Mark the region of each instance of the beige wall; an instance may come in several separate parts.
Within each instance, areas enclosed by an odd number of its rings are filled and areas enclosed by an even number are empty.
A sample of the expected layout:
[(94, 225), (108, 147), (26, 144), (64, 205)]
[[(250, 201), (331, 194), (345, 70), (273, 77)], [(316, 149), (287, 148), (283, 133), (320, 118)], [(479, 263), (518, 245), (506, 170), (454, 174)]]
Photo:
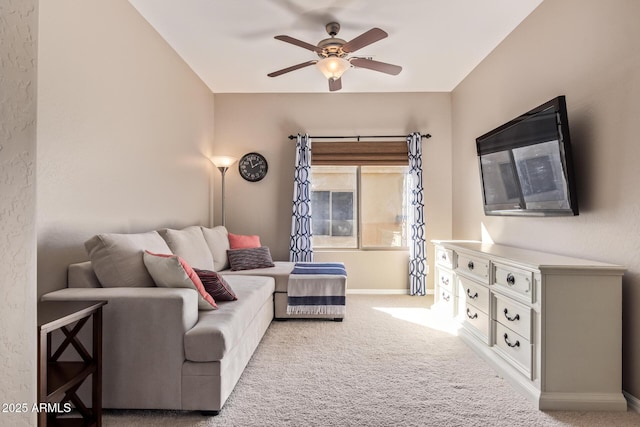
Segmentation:
[(2, 305), (0, 312), (0, 403), (26, 403), (29, 407), (27, 413), (14, 411), (0, 413), (0, 425), (27, 426), (36, 424), (35, 413), (31, 413), (31, 405), (36, 402), (36, 216), (36, 91), (37, 19), (37, 1), (33, 0), (0, 1), (0, 235), (0, 298)]
[(210, 190), (213, 168), (206, 157), (213, 142), (213, 94), (126, 0), (58, 0), (40, 2), (40, 20), (38, 126), (38, 286), (41, 293), (66, 286), (66, 268), (69, 263), (88, 259), (82, 243), (91, 235), (101, 232), (138, 232), (166, 226), (171, 227), (210, 223)]
[[(637, 308), (640, 304), (640, 207), (638, 121), (640, 114), (640, 2), (633, 0), (616, 0), (605, 2), (597, 0), (546, 0), (453, 91), (453, 236), (459, 239), (480, 239), (483, 226), (495, 242), (621, 264), (629, 269), (623, 280), (624, 389), (636, 397), (640, 396), (640, 312)], [(475, 149), (475, 137), (558, 95), (566, 95), (577, 180), (580, 215), (576, 217), (554, 218), (514, 218), (484, 217)]]
[[(427, 93), (367, 94), (330, 93), (324, 94), (215, 94), (215, 154), (240, 156), (253, 150), (267, 156), (269, 171), (265, 179), (256, 183), (245, 182), (238, 174), (236, 165), (226, 175), (226, 225), (233, 232), (243, 234), (260, 234), (263, 244), (270, 247), (275, 259), (288, 259), (295, 150), (295, 142), (288, 139), (287, 135), (305, 132), (314, 135), (403, 135), (416, 130), (432, 134), (433, 138), (424, 141), (424, 178), (426, 202), (427, 234), (428, 239), (451, 237), (451, 103), (450, 93)], [(349, 287), (363, 289), (388, 288), (407, 289), (406, 281), (401, 280), (394, 282), (381, 279), (387, 275), (378, 273), (379, 281), (368, 281), (374, 264), (379, 273), (385, 270), (385, 263), (370, 263), (355, 261), (349, 273)], [(216, 194), (219, 194), (220, 178), (216, 173)], [(401, 271), (407, 266), (389, 260)], [(429, 250), (429, 260), (432, 272), (433, 256)], [(390, 260), (397, 258), (397, 254), (387, 254)], [(216, 223), (220, 222), (220, 212), (216, 212)], [(429, 276), (428, 288), (432, 288), (432, 280)]]

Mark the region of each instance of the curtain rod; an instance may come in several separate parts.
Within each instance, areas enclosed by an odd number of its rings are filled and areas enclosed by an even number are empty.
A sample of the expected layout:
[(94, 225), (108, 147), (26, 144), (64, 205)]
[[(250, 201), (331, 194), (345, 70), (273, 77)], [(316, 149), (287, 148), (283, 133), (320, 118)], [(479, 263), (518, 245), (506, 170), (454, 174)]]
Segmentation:
[[(399, 135), (381, 136), (377, 135), (373, 136), (365, 136), (358, 135), (354, 136), (309, 136), (310, 138), (315, 139), (355, 139), (360, 142), (360, 139), (385, 138), (389, 139), (394, 138), (406, 138), (408, 135)], [(431, 138), (431, 135), (427, 133), (428, 134), (421, 134), (421, 137), (427, 139)], [(287, 137), (291, 140), (298, 138), (296, 135), (290, 135)]]

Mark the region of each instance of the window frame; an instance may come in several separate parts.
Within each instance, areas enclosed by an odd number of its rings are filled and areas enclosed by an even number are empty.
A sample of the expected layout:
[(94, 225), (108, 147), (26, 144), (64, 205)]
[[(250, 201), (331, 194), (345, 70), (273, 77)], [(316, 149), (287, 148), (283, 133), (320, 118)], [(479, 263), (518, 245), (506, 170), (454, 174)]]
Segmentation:
[[(314, 244), (314, 250), (331, 252), (340, 251), (409, 251), (409, 236), (408, 223), (405, 238), (406, 246), (374, 246), (370, 245), (364, 246), (362, 232), (363, 227), (362, 218), (363, 211), (362, 206), (362, 167), (373, 166), (375, 165), (331, 165), (334, 166), (356, 166), (356, 186), (355, 191), (349, 190), (318, 190), (316, 191), (341, 192), (353, 192), (354, 196), (356, 200), (354, 205), (357, 205), (356, 214), (354, 220), (357, 224), (356, 231), (356, 247), (322, 246), (319, 247)], [(408, 167), (403, 165), (388, 165), (395, 167), (401, 167), (405, 168), (405, 175), (409, 175)], [(314, 165), (317, 167), (330, 166), (328, 165)], [(312, 164), (311, 169), (313, 175), (314, 166)], [(330, 197), (330, 204), (332, 203)]]

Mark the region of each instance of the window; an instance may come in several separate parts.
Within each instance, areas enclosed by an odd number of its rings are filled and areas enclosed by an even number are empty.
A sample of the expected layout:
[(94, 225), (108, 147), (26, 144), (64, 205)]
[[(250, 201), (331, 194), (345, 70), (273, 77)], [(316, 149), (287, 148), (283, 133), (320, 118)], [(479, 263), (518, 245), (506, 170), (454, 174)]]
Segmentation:
[(361, 199), (362, 204), (361, 213), (362, 247), (376, 247), (383, 248), (407, 246), (407, 230), (408, 198), (407, 179), (408, 167), (396, 166), (362, 166), (360, 183)]
[(312, 230), (314, 247), (358, 248), (357, 207), (357, 167), (347, 166), (319, 166), (312, 168), (312, 190), (311, 194), (312, 208)]
[(380, 249), (407, 247), (408, 196), (407, 179), (408, 168), (403, 166), (312, 166), (312, 223), (313, 243), (315, 248), (375, 248)]

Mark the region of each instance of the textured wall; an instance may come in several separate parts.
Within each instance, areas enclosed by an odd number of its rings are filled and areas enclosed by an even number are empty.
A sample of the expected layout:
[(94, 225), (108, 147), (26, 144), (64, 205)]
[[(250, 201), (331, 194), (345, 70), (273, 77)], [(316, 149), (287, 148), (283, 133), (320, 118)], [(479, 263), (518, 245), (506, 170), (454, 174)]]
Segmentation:
[[(215, 94), (215, 154), (240, 156), (251, 151), (257, 151), (265, 155), (269, 163), (269, 172), (265, 179), (256, 183), (247, 182), (240, 177), (236, 166), (226, 174), (227, 205), (225, 206), (227, 226), (233, 233), (261, 234), (264, 243), (270, 247), (275, 258), (288, 259), (289, 238), (291, 227), (291, 208), (293, 188), (293, 167), (295, 159), (295, 142), (288, 139), (288, 135), (306, 131), (313, 135), (403, 135), (416, 130), (431, 133), (434, 137), (423, 140), (426, 230), (428, 239), (446, 239), (451, 237), (451, 99), (449, 93), (333, 93), (329, 94)], [(379, 263), (380, 255), (371, 255), (367, 264), (366, 256), (350, 253), (348, 257), (352, 265), (362, 268), (362, 274), (350, 273), (349, 287), (366, 289), (383, 288), (406, 289), (406, 266), (401, 263)], [(428, 259), (431, 266), (433, 261), (432, 246), (428, 246)], [(402, 254), (388, 253), (390, 259), (402, 258)], [(221, 175), (216, 173), (216, 186)], [(335, 260), (342, 254), (333, 254)], [(368, 280), (372, 277), (378, 277), (376, 281)], [(429, 277), (429, 288), (433, 280)], [(377, 271), (371, 274), (371, 267)]]
[(140, 232), (162, 227), (180, 227), (193, 224), (208, 225), (210, 216), (210, 189), (213, 167), (206, 157), (213, 141), (213, 94), (174, 51), (126, 0), (58, 0), (41, 2), (38, 59), (38, 287), (39, 294), (66, 286), (66, 270), (69, 263), (88, 259), (82, 242), (94, 234), (104, 232)]
[[(640, 304), (640, 220), (640, 193), (638, 160), (640, 156), (637, 125), (640, 114), (640, 2), (633, 0), (616, 0), (605, 2), (597, 0), (546, 0), (453, 91), (453, 192), (454, 238), (481, 238), (483, 227), (495, 242), (620, 264), (629, 268), (623, 280), (623, 370), (624, 390), (640, 398), (640, 312), (637, 308)], [(566, 95), (576, 174), (580, 214), (576, 217), (552, 218), (505, 218), (484, 216), (475, 148), (476, 137), (558, 95)]]
[[(0, 300), (2, 304), (0, 311), (0, 403), (27, 403), (30, 409), (36, 398), (36, 341), (35, 210), (36, 179), (35, 175), (36, 145), (36, 68), (37, 34), (37, 2), (33, 0), (3, 0), (0, 4), (0, 260)], [(15, 413), (0, 413), (0, 425), (7, 426), (31, 425), (35, 423), (35, 415), (31, 413)]]

